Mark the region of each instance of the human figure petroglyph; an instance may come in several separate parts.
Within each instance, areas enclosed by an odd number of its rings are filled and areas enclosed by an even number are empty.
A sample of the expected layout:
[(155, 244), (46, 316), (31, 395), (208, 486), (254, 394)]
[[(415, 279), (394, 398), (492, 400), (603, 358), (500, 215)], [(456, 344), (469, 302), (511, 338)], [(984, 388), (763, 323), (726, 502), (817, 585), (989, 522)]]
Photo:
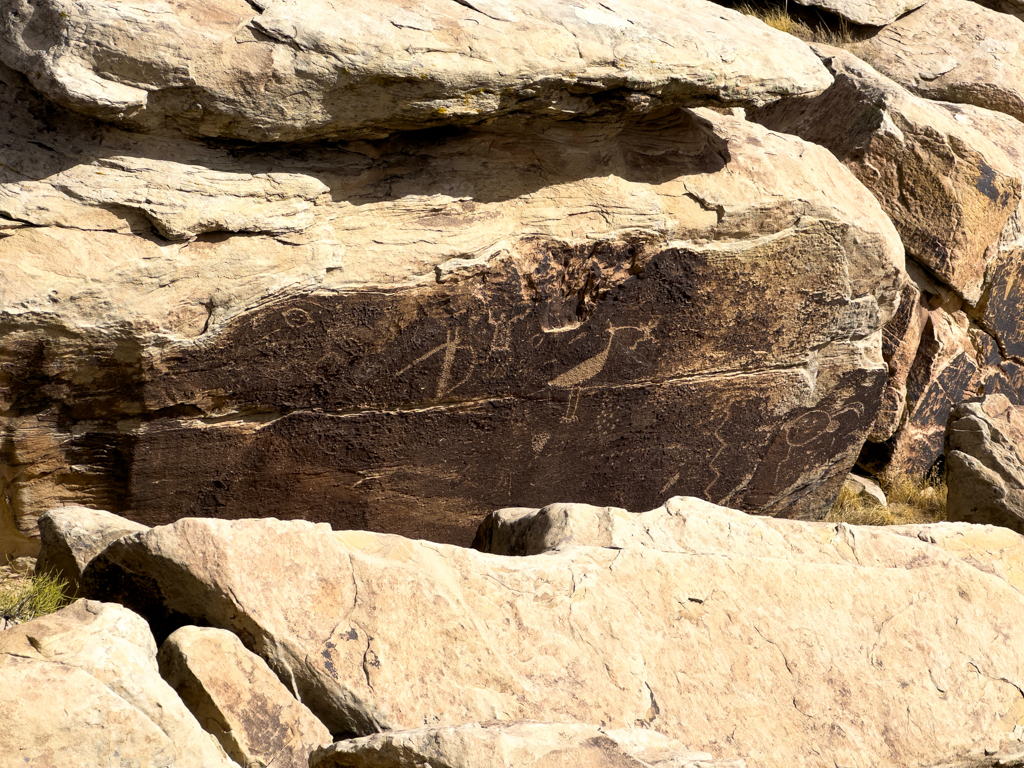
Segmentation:
[[(400, 376), (414, 367), (426, 361), (444, 350), (444, 356), (437, 382), (435, 398), (442, 398), (467, 382), (472, 375), (476, 367), (476, 357), (472, 345), (464, 344), (460, 342), (459, 328), (447, 332), (446, 342), (434, 348), (415, 360), (397, 373), (396, 376)], [(457, 353), (461, 349), (469, 350), (471, 360), (469, 370), (464, 377), (455, 384), (451, 384), (452, 370)]]
[[(858, 422), (862, 419), (866, 409), (862, 402), (852, 402), (844, 406), (834, 414), (824, 409), (819, 408), (811, 410), (801, 415), (790, 424), (784, 427), (780, 434), (783, 445), (781, 452), (770, 467), (771, 479), (767, 487), (768, 492), (777, 492), (780, 488), (780, 476), (785, 472), (794, 469), (790, 466), (794, 451), (831, 434), (829, 449), (834, 452), (835, 439), (848, 436), (852, 430), (842, 428), (844, 417), (853, 416)], [(815, 447), (816, 452), (824, 454), (824, 450)]]

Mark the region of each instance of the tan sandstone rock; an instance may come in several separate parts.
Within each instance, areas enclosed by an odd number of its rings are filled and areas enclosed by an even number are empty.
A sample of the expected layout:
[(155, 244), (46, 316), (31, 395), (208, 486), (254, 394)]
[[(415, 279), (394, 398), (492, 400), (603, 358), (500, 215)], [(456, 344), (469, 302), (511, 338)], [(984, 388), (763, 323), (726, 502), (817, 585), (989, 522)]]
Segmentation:
[(743, 760), (714, 760), (710, 754), (691, 751), (679, 742), (647, 729), (608, 730), (592, 725), (560, 723), (512, 723), (493, 721), (449, 727), (395, 731), (339, 742), (322, 748), (310, 755), (309, 768), (409, 768), (425, 765), (453, 768), (683, 768), (745, 768)]
[(214, 735), (231, 758), (243, 767), (307, 768), (309, 755), (314, 749), (330, 742), (331, 734), (321, 722), (289, 692), (261, 658), (248, 651), (233, 633), (215, 628), (186, 626), (174, 632), (162, 643), (158, 656), (161, 675), (174, 688), (205, 730)]
[(189, 519), (115, 542), (89, 568), (95, 585), (107, 584), (164, 627), (183, 615), (241, 632), (240, 637), (299, 691), (302, 701), (334, 730), (361, 733), (502, 719), (602, 723), (610, 729), (647, 725), (698, 750), (769, 766), (956, 764), (991, 765), (1023, 750), (1024, 714), (1018, 680), (1024, 679), (1024, 597), (1012, 584), (948, 555), (942, 560), (916, 557), (922, 548), (939, 549), (905, 536), (891, 536), (906, 546), (903, 566), (865, 568), (848, 555), (845, 562), (810, 562), (787, 551), (771, 558), (739, 552), (713, 556), (639, 548), (574, 547), (536, 557), (510, 558), (365, 532), (332, 532), (328, 526), (299, 522)]
[(1005, 113), (1024, 121), (1024, 21), (1013, 15), (996, 12), (968, 0), (930, 0), (920, 8), (887, 26), (870, 39), (851, 46), (851, 50), (878, 70), (920, 96), (932, 99), (969, 104)]
[(234, 766), (211, 736), (204, 732), (157, 670), (155, 641), (144, 619), (120, 606), (81, 599), (65, 609), (0, 632), (0, 767), (13, 768), (29, 765), (54, 766), (109, 766), (116, 768), (159, 765), (168, 768), (230, 768)]
[(1024, 534), (1024, 409), (1011, 404), (1005, 396), (997, 394), (960, 404), (951, 415), (946, 436), (946, 473), (948, 488), (947, 514), (950, 520), (1004, 526)]
[(261, 141), (291, 141), (343, 136), (372, 136), (440, 124), (477, 122), (514, 111), (568, 117), (613, 109), (645, 109), (651, 102), (672, 106), (712, 103), (760, 104), (782, 96), (815, 92), (827, 86), (830, 78), (803, 43), (739, 13), (699, 0), (586, 0), (570, 4), (550, 0), (396, 1), (358, 3), (341, 0), (306, 0), (124, 3), (113, 0), (20, 0), (6, 4), (0, 17), (0, 57), (56, 102), (89, 114), (143, 128), (173, 125), (191, 134)]
[(41, 546), (36, 565), (36, 573), (50, 573), (67, 582), (67, 592), (71, 595), (77, 594), (82, 573), (90, 561), (109, 544), (116, 539), (128, 534), (148, 530), (145, 526), (105, 511), (79, 507), (64, 507), (50, 510), (41, 516), (38, 522)]
[[(373, 144), (236, 149), (120, 130), (46, 105), (13, 71), (5, 70), (0, 101), (11, 118), (0, 138), (8, 156), (0, 175), (7, 215), (0, 239), (0, 400), (6, 432), (0, 495), (21, 532), (32, 536), (39, 513), (59, 505), (84, 504), (157, 525), (188, 515), (259, 516), (275, 498), (274, 514), (468, 544), (484, 513), (502, 506), (543, 504), (555, 491), (583, 501), (645, 508), (676, 492), (778, 514), (814, 517), (827, 507), (856, 458), (886, 378), (878, 336), (902, 289), (903, 245), (878, 204), (825, 149), (710, 111), (657, 112), (605, 120), (510, 119), (462, 132), (421, 133)], [(281, 191), (264, 212), (253, 204), (268, 187)]]
[(971, 303), (977, 303), (983, 292), (986, 267), (996, 253), (995, 244), (1021, 205), (1024, 164), (1018, 163), (1019, 145), (1024, 139), (1024, 123), (972, 107), (954, 108), (919, 98), (848, 52), (826, 46), (814, 46), (837, 82), (820, 96), (808, 100), (789, 99), (751, 113), (753, 119), (770, 128), (794, 134), (828, 148), (873, 192), (899, 231), (909, 254)]

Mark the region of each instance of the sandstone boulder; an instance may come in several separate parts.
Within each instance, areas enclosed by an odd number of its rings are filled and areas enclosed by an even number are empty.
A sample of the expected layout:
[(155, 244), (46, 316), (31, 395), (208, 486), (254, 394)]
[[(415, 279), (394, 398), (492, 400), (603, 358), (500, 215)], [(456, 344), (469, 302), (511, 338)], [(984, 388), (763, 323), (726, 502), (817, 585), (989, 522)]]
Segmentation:
[(994, 246), (1021, 205), (1024, 164), (1018, 163), (1019, 146), (1024, 140), (1024, 125), (1012, 118), (971, 107), (956, 108), (919, 98), (848, 52), (826, 46), (813, 47), (835, 78), (834, 85), (814, 99), (789, 99), (750, 113), (753, 119), (770, 128), (794, 134), (828, 148), (871, 190), (899, 230), (908, 254), (973, 305), (982, 295), (987, 264), (997, 252)]
[(194, 135), (264, 142), (379, 135), (434, 125), (477, 122), (512, 112), (568, 117), (661, 104), (692, 106), (710, 102), (758, 104), (783, 96), (814, 92), (827, 86), (830, 78), (804, 44), (753, 19), (701, 0), (586, 0), (569, 5), (551, 0), (426, 0), (359, 3), (342, 0), (216, 0), (212, 2), (150, 2), (140, 7), (111, 0), (20, 0), (5, 4), (0, 19), (0, 55), (7, 65), (28, 75), (34, 86), (61, 105), (146, 130), (170, 124)]
[[(508, 119), (462, 132), (423, 132), (382, 142), (284, 148), (222, 146), (130, 133), (49, 106), (9, 69), (0, 81), (0, 103), (11, 117), (0, 137), (10, 156), (0, 170), (0, 363), (0, 405), (5, 432), (0, 487), (20, 530), (30, 536), (42, 511), (69, 503), (102, 508), (152, 526), (190, 515), (300, 517), (467, 544), (486, 511), (516, 504), (539, 506), (556, 492), (586, 502), (647, 508), (677, 492), (754, 510), (809, 518), (827, 508), (857, 456), (886, 378), (878, 336), (902, 289), (903, 252), (897, 233), (870, 194), (824, 149), (712, 111), (664, 111), (607, 120)], [(281, 193), (263, 208), (254, 205), (270, 188)]]
[(1005, 396), (996, 394), (961, 404), (951, 414), (946, 439), (946, 471), (948, 490), (947, 513), (950, 520), (1004, 526), (1024, 534), (1024, 413), (1020, 407), (1012, 405)]
[(971, 322), (963, 311), (948, 313), (939, 307), (930, 311), (911, 367), (907, 374), (905, 385), (906, 396), (899, 430), (889, 439), (880, 443), (866, 443), (859, 460), (868, 470), (879, 471), (886, 468), (914, 475), (923, 475), (930, 471), (944, 455), (944, 437), (949, 414), (958, 403), (975, 395), (980, 380), (979, 361), (970, 336)]
[(887, 532), (918, 539), (941, 549), (961, 559), (971, 565), (1005, 580), (1020, 591), (1024, 592), (1024, 536), (1001, 526), (971, 524), (960, 522), (941, 522), (932, 524), (897, 526), (887, 526)]
[(276, 768), (307, 768), (309, 755), (314, 749), (331, 741), (330, 732), (285, 687), (261, 658), (247, 651), (235, 634), (221, 629), (186, 626), (176, 631), (163, 642), (158, 655), (161, 674), (176, 691), (206, 731), (214, 735), (231, 758), (241, 766), (272, 766)]
[(931, 99), (976, 105), (1024, 120), (1024, 21), (1013, 15), (997, 12), (969, 0), (930, 0), (926, 4), (880, 30), (874, 37), (851, 46), (851, 50), (878, 70), (920, 96)]
[(650, 549), (684, 554), (776, 558), (811, 563), (882, 568), (911, 568), (945, 565), (955, 558), (1002, 578), (1018, 589), (1024, 586), (1019, 575), (1024, 539), (1014, 533), (1008, 536), (991, 527), (962, 525), (852, 526), (843, 523), (801, 522), (746, 514), (693, 498), (675, 497), (652, 511), (635, 514), (622, 509), (576, 504), (555, 504), (539, 509), (511, 509), (494, 511), (483, 521), (474, 546), (481, 551), (502, 555), (530, 556), (579, 546), (621, 549)]
[[(955, 557), (918, 559), (916, 550), (932, 547), (919, 539), (893, 535), (907, 549), (901, 567), (866, 567), (837, 552), (810, 562), (798, 556), (757, 557), (742, 551), (713, 557), (647, 548), (572, 547), (537, 557), (507, 558), (444, 545), (364, 532), (340, 532), (302, 521), (187, 519), (112, 543), (88, 569), (86, 584), (103, 585), (166, 629), (187, 618), (233, 630), (285, 680), (292, 681), (302, 700), (332, 731), (366, 735), (380, 731), (501, 720), (602, 723), (604, 728), (648, 726), (695, 749), (767, 766), (954, 764), (990, 765), (1023, 751), (1024, 715), (1017, 681), (1024, 679), (1024, 596), (1014, 586)], [(792, 521), (774, 521), (802, 530), (792, 549), (822, 547), (834, 534)], [(771, 547), (747, 536), (750, 549)]]
[(79, 507), (62, 507), (45, 512), (38, 521), (41, 545), (39, 556), (36, 562), (36, 573), (50, 573), (67, 582), (69, 595), (77, 594), (82, 573), (90, 561), (111, 542), (125, 535), (147, 530), (147, 527), (105, 511)]
[(211, 736), (204, 732), (157, 670), (155, 641), (144, 620), (121, 606), (80, 600), (60, 611), (0, 632), (0, 743), (0, 767), (13, 768), (28, 765), (51, 766), (111, 766), (118, 768), (161, 766), (168, 768), (230, 768), (234, 766)]
[(427, 727), (404, 731), (394, 731), (336, 743), (322, 748), (310, 755), (309, 768), (404, 768), (423, 765), (440, 766), (448, 768), (634, 768), (744, 768), (743, 760), (714, 760), (710, 754), (691, 751), (679, 742), (647, 729), (609, 730), (590, 725), (559, 723), (511, 723), (494, 722), (437, 728)]

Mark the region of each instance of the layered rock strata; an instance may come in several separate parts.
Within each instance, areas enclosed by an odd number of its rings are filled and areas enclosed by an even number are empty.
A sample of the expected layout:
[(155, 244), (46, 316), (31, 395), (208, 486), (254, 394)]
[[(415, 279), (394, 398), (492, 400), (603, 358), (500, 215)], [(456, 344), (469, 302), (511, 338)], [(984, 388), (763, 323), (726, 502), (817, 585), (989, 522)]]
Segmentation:
[(0, 93), (12, 117), (2, 138), (12, 160), (1, 169), (0, 395), (4, 424), (3, 513), (27, 536), (43, 509), (74, 503), (112, 510), (152, 526), (188, 515), (302, 517), (467, 544), (482, 514), (499, 506), (543, 503), (553, 490), (584, 501), (649, 506), (677, 491), (775, 514), (818, 516), (837, 492), (872, 421), (886, 372), (879, 355), (879, 329), (893, 311), (903, 279), (900, 239), (875, 201), (825, 150), (710, 111), (657, 111), (648, 103), (628, 118), (555, 121), (521, 116), (472, 129), (414, 133), (372, 143), (280, 148), (189, 143), (176, 134), (132, 134), (47, 105), (8, 69)]
[[(790, 520), (770, 523), (794, 526), (794, 547), (772, 551), (771, 542), (749, 538), (769, 556), (734, 550), (716, 557), (648, 547), (608, 548), (577, 546), (535, 557), (507, 558), (455, 547), (301, 522), (190, 519), (115, 541), (89, 568), (86, 582), (143, 610), (159, 628), (196, 620), (237, 632), (333, 731), (367, 735), (383, 730), (456, 725), (495, 719), (604, 723), (606, 728), (648, 726), (697, 750), (767, 766), (954, 764), (992, 765), (1023, 752), (1024, 717), (1020, 691), (1024, 597), (1014, 585), (916, 537), (882, 533), (875, 538), (893, 553), (865, 567), (852, 556), (812, 557), (800, 555), (800, 548), (822, 551), (832, 535)], [(992, 634), (993, 611), (999, 612), (1001, 632)], [(281, 569), (250, 567), (281, 559)]]

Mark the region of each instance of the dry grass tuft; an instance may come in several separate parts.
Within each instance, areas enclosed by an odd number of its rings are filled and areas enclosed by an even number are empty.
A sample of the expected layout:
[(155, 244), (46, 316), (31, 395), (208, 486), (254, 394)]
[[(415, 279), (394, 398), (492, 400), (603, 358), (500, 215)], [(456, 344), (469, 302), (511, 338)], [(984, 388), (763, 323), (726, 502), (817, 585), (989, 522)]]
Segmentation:
[(759, 19), (769, 26), (808, 42), (825, 44), (840, 47), (854, 42), (853, 32), (848, 22), (842, 19), (834, 26), (829, 26), (822, 22), (805, 21), (795, 17), (789, 13), (788, 6), (782, 7), (774, 6), (760, 7), (746, 3), (735, 6), (735, 10)]
[(67, 582), (51, 574), (25, 575), (11, 573), (0, 576), (0, 626), (21, 623), (56, 611), (70, 603), (71, 599), (67, 592)]
[(947, 490), (944, 481), (936, 475), (911, 475), (899, 473), (894, 473), (878, 478), (888, 501), (888, 508), (884, 508), (873, 502), (865, 499), (844, 486), (826, 518), (830, 522), (842, 522), (854, 525), (895, 525), (933, 523), (945, 520)]

